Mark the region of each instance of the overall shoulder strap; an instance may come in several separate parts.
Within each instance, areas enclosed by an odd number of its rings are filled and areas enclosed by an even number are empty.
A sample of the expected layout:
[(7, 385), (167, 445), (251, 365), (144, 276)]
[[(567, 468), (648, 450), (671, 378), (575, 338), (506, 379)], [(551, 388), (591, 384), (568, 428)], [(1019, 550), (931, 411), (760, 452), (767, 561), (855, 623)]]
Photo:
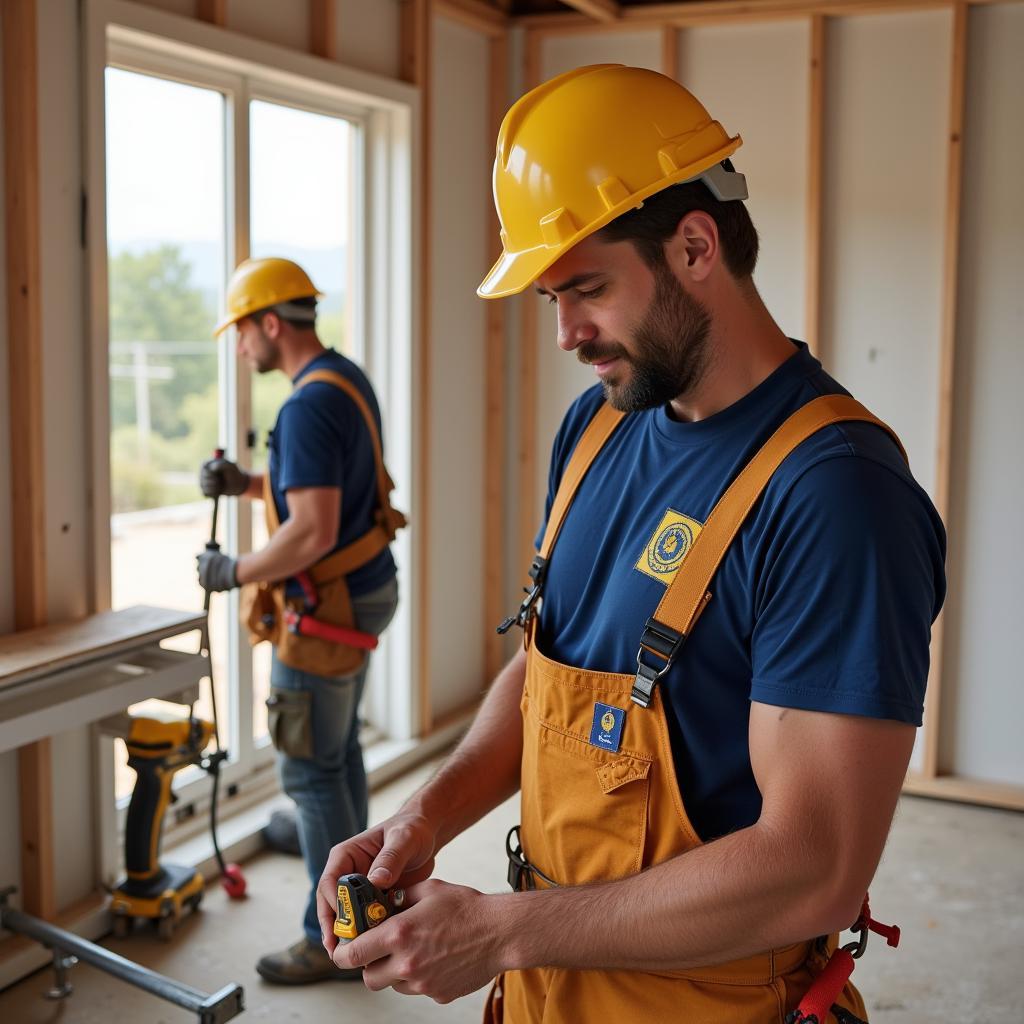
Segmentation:
[(840, 422), (859, 421), (873, 424), (890, 433), (906, 460), (906, 454), (895, 433), (853, 398), (845, 395), (826, 395), (811, 401), (791, 415), (775, 432), (739, 474), (718, 501), (645, 629), (638, 658), (638, 676), (632, 693), (635, 703), (648, 706), (656, 680), (665, 672), (711, 598), (711, 581), (732, 541), (773, 475), (788, 455), (805, 440), (822, 428)]
[(540, 550), (540, 555), (545, 561), (549, 558), (568, 511), (583, 479), (595, 459), (626, 414), (616, 410), (605, 402), (600, 407), (584, 431), (576, 445), (565, 469), (550, 512)]

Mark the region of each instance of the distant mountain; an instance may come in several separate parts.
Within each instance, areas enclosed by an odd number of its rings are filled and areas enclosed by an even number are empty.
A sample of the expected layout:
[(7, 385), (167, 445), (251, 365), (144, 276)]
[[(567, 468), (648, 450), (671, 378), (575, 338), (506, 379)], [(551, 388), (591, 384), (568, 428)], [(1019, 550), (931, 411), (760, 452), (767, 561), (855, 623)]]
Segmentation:
[[(258, 255), (279, 256), (294, 260), (307, 271), (315, 284), (326, 293), (319, 306), (322, 312), (333, 312), (341, 309), (345, 285), (347, 250), (344, 246), (326, 249), (305, 248), (278, 243), (270, 243)], [(192, 268), (191, 281), (205, 293), (215, 307), (220, 302), (220, 283), (224, 270), (223, 248), (217, 243), (204, 241), (170, 243), (161, 239), (141, 239), (121, 244), (111, 243), (111, 253), (115, 256), (127, 251), (137, 255), (167, 244), (175, 245)]]

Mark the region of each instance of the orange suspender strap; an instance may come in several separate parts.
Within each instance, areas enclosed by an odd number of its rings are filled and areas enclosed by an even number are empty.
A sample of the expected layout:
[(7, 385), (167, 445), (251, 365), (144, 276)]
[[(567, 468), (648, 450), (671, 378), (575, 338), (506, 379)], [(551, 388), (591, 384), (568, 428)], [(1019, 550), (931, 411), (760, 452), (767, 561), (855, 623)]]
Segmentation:
[[(299, 381), (297, 388), (313, 382), (326, 382), (345, 392), (355, 403), (366, 423), (371, 437), (376, 468), (378, 507), (376, 514), (377, 524), (355, 541), (328, 556), (307, 570), (307, 574), (314, 584), (321, 584), (348, 574), (373, 559), (391, 543), (397, 530), (407, 525), (406, 517), (390, 504), (390, 492), (394, 486), (383, 462), (381, 441), (376, 422), (365, 399), (353, 383), (339, 373), (327, 370), (317, 370), (308, 374)], [(279, 528), (280, 522), (268, 472), (264, 478), (264, 494), (268, 531), (271, 535)]]
[(774, 473), (789, 454), (805, 440), (822, 428), (839, 422), (856, 421), (874, 424), (891, 434), (905, 459), (905, 453), (894, 432), (851, 397), (844, 395), (826, 395), (811, 401), (792, 414), (775, 432), (738, 475), (719, 500), (686, 556), (682, 566), (646, 625), (638, 654), (638, 670), (632, 693), (633, 702), (648, 708), (658, 680), (669, 668), (711, 597), (710, 583), (729, 546)]

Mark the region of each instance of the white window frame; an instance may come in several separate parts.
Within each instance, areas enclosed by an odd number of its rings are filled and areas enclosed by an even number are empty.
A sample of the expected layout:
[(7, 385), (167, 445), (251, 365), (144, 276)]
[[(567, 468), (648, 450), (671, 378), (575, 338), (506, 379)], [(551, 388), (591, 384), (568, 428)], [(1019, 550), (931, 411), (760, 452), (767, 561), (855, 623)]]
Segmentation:
[[(354, 160), (353, 191), (360, 195), (366, 216), (352, 218), (353, 248), (365, 257), (353, 265), (352, 284), (361, 298), (351, 325), (354, 350), (374, 381), (384, 411), (388, 461), (397, 482), (395, 504), (413, 513), (415, 475), (413, 426), (417, 410), (416, 278), (413, 263), (419, 197), (414, 187), (413, 167), (417, 166), (419, 92), (405, 83), (354, 69), (122, 0), (86, 0), (84, 7), (84, 177), (86, 185), (83, 225), (88, 270), (87, 319), (90, 340), (92, 528), (91, 571), (94, 609), (109, 609), (111, 596), (109, 350), (105, 137), (105, 68), (111, 65), (216, 90), (226, 94), (226, 271), (249, 253), (249, 104), (254, 98), (355, 121), (361, 143)], [(378, 731), (404, 751), (413, 739), (419, 715), (417, 667), (412, 656), (418, 626), (407, 598), (373, 658), (365, 712)], [(272, 790), (272, 749), (253, 740), (251, 655), (241, 626), (229, 631), (232, 661), (240, 667), (236, 695), (249, 694), (249, 699), (231, 701), (230, 734), (237, 740), (222, 773), (222, 793), (248, 791), (238, 806)], [(219, 350), (227, 402), (222, 403), (221, 435), (229, 440), (229, 454), (246, 463), (250, 452), (238, 449), (250, 424), (249, 368), (223, 343)], [(231, 500), (226, 518), (229, 549), (246, 551), (251, 533), (250, 504)], [(101, 820), (114, 821), (111, 741), (104, 740), (97, 760)], [(395, 546), (406, 597), (414, 593), (415, 538), (404, 530)], [(203, 777), (182, 786), (179, 793), (202, 820), (210, 783)], [(117, 830), (106, 828), (100, 862), (105, 879), (117, 871)], [(229, 613), (237, 624), (237, 593), (233, 593)]]

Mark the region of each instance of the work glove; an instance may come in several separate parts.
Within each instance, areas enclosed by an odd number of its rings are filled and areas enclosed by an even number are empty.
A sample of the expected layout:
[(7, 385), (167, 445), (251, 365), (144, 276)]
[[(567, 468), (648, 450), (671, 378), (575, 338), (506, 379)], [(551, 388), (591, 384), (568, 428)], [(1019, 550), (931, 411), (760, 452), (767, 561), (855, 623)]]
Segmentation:
[(207, 550), (196, 556), (199, 582), (201, 587), (206, 591), (215, 592), (227, 591), (239, 585), (236, 577), (237, 559), (218, 551)]
[(204, 496), (212, 498), (223, 496), (237, 496), (243, 494), (249, 486), (250, 476), (235, 463), (222, 458), (213, 458), (202, 463), (199, 480), (200, 488)]

